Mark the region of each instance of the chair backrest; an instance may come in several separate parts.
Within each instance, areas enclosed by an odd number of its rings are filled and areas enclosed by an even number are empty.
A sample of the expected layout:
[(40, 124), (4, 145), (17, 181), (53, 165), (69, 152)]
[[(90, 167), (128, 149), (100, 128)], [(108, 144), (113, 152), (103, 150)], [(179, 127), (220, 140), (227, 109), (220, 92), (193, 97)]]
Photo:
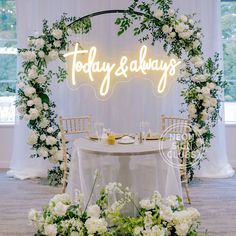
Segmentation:
[(80, 116), (82, 117), (66, 118), (59, 117), (59, 123), (61, 134), (62, 143), (62, 147), (64, 163), (64, 171), (63, 184), (63, 188), (62, 192), (65, 192), (65, 190), (69, 173), (68, 160), (68, 151), (67, 144), (72, 141), (75, 140), (76, 136), (75, 138), (71, 138), (71, 136), (85, 135), (89, 135), (91, 131), (91, 116)]
[(190, 120), (185, 118), (167, 117), (164, 115), (162, 115), (162, 132), (165, 132), (165, 134), (170, 135), (179, 135), (175, 137), (185, 137), (182, 139), (176, 139), (176, 140), (180, 146), (179, 147), (179, 151), (178, 155), (180, 159), (180, 165), (179, 163), (180, 169), (180, 173), (183, 179), (186, 181), (188, 177), (187, 174), (187, 168), (188, 148), (188, 137), (190, 130), (189, 131)]

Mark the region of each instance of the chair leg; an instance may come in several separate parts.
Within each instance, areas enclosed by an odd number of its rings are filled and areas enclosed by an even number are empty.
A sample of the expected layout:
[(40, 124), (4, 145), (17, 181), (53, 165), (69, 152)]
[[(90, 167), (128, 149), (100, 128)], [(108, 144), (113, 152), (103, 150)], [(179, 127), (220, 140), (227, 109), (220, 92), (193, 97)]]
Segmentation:
[(185, 182), (184, 183), (184, 187), (186, 192), (187, 198), (188, 205), (189, 203), (191, 206), (191, 201), (190, 194), (187, 181)]

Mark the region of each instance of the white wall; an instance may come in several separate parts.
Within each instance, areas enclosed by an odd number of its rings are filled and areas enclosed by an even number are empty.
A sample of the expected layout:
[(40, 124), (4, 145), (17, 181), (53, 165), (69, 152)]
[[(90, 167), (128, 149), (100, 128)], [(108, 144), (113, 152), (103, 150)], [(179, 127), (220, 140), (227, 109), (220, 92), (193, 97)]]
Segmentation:
[(0, 125), (0, 168), (8, 168), (9, 166), (12, 153), (13, 147), (13, 143), (12, 145), (14, 130), (14, 126), (10, 125)]
[[(9, 167), (13, 147), (12, 144), (14, 130), (14, 126), (0, 126), (0, 168), (5, 168)], [(236, 125), (227, 125), (226, 128), (226, 139), (228, 156), (229, 160), (232, 165), (232, 166), (236, 168)]]

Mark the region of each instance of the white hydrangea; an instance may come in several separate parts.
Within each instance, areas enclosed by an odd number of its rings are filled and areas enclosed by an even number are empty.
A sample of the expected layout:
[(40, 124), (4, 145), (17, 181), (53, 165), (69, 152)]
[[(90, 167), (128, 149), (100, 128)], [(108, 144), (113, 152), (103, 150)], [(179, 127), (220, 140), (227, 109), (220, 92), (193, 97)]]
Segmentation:
[(101, 211), (99, 206), (97, 205), (92, 205), (88, 207), (87, 211), (87, 215), (90, 217), (99, 218)]
[(36, 92), (35, 88), (27, 85), (27, 86), (24, 87), (23, 91), (25, 96), (28, 97), (32, 97), (32, 95)]
[(54, 211), (55, 215), (60, 216), (66, 215), (65, 214), (68, 208), (68, 205), (66, 205), (61, 202), (57, 202), (54, 208)]
[(155, 203), (154, 203), (149, 199), (144, 199), (139, 202), (139, 203), (141, 207), (142, 208), (148, 210), (154, 209), (155, 207)]
[(160, 215), (165, 221), (170, 222), (173, 218), (173, 212), (170, 207), (164, 206), (166, 205), (161, 205), (160, 210)]
[(107, 230), (107, 225), (108, 225), (106, 221), (104, 220), (106, 219), (100, 218), (102, 219), (96, 218), (92, 218), (94, 217), (87, 219), (85, 223), (85, 226), (88, 232), (88, 234), (92, 234), (99, 233), (97, 234), (105, 233)]
[(47, 145), (51, 145), (52, 146), (56, 144), (57, 140), (56, 138), (52, 136), (48, 136), (46, 139), (46, 143)]
[(27, 142), (29, 145), (33, 145), (37, 143), (38, 139), (38, 134), (35, 132), (31, 132), (28, 138)]
[(31, 108), (29, 111), (30, 120), (36, 120), (39, 116), (39, 111), (35, 108)]
[(165, 199), (165, 203), (166, 202), (168, 206), (176, 208), (180, 205), (179, 204), (177, 197), (175, 195), (171, 195), (169, 196)]
[(56, 236), (57, 234), (57, 226), (54, 224), (47, 224), (49, 225), (45, 225), (44, 228), (44, 234), (47, 236)]
[(61, 39), (63, 34), (62, 30), (58, 29), (54, 29), (52, 32), (53, 37), (57, 39), (57, 40)]

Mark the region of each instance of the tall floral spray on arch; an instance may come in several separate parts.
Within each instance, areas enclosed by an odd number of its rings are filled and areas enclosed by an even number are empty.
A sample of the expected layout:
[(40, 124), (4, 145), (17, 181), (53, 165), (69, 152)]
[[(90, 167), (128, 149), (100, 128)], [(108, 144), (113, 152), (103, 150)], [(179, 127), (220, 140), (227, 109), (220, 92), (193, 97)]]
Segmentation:
[[(191, 179), (193, 175), (193, 166), (194, 158), (199, 150), (203, 145), (203, 155), (210, 145), (213, 134), (212, 129), (218, 121), (221, 102), (220, 98), (223, 89), (226, 85), (222, 77), (222, 72), (219, 68), (219, 56), (216, 54), (214, 58), (210, 58), (205, 61), (203, 57), (201, 37), (202, 39), (201, 29), (197, 26), (197, 22), (193, 20), (193, 16), (179, 15), (177, 10), (171, 9), (172, 0), (152, 0), (148, 3), (135, 0), (125, 12), (122, 17), (117, 18), (115, 22), (119, 27), (118, 35), (122, 34), (129, 28), (134, 25), (134, 35), (139, 37), (141, 43), (151, 39), (153, 45), (158, 41), (162, 42), (164, 49), (168, 55), (173, 55), (182, 60), (182, 67), (178, 82), (184, 86), (180, 96), (183, 96), (184, 102), (182, 110), (188, 111), (191, 122), (198, 130), (202, 134), (202, 139), (191, 130), (190, 150), (188, 161), (188, 170)], [(50, 86), (52, 79), (56, 78), (58, 82), (63, 82), (67, 75), (66, 70), (60, 66), (56, 72), (47, 69), (48, 65), (51, 61), (59, 59), (64, 62), (63, 55), (70, 44), (69, 36), (73, 33), (78, 34), (88, 33), (91, 28), (91, 22), (89, 17), (78, 19), (74, 17), (69, 18), (64, 15), (59, 22), (54, 23), (50, 29), (46, 21), (44, 21), (42, 35), (29, 36), (29, 47), (24, 49), (18, 49), (24, 60), (22, 64), (23, 70), (19, 74), (17, 107), (21, 118), (26, 120), (31, 131), (28, 142), (36, 152), (32, 157), (42, 157), (56, 164), (55, 168), (49, 172), (51, 177), (51, 183), (54, 184), (60, 183), (60, 179), (62, 175), (62, 171), (60, 167), (63, 161), (62, 157), (60, 133), (55, 110), (56, 104), (50, 100), (51, 91)]]

